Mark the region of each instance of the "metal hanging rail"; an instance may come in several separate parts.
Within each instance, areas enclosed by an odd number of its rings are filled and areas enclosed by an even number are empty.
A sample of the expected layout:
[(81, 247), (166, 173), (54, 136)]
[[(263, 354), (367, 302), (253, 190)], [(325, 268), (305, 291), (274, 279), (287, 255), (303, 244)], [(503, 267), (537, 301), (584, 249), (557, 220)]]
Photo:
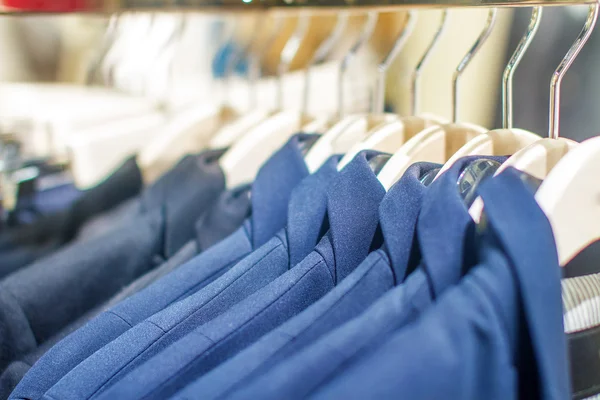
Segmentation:
[(231, 11), (274, 10), (279, 11), (303, 9), (313, 9), (320, 12), (335, 12), (341, 9), (356, 8), (375, 8), (383, 11), (387, 9), (396, 10), (400, 7), (415, 9), (436, 9), (450, 7), (509, 7), (554, 6), (582, 4), (590, 4), (596, 2), (595, 0), (297, 0), (165, 0), (109, 0), (105, 7), (104, 11), (110, 12), (128, 10), (169, 10), (177, 11), (198, 10)]
[[(29, 0), (37, 6), (29, 9), (0, 8), (0, 14), (14, 14), (63, 13), (67, 12), (111, 14), (130, 11), (169, 12), (203, 11), (210, 12), (230, 12), (271, 11), (275, 12), (296, 11), (300, 8), (311, 10), (321, 13), (332, 12), (338, 12), (342, 9), (350, 11), (364, 12), (364, 8), (376, 9), (381, 11), (395, 10), (399, 8), (416, 9), (432, 9), (462, 7), (521, 7), (544, 6), (563, 6), (595, 3), (597, 0)], [(19, 0), (5, 0), (6, 3)]]

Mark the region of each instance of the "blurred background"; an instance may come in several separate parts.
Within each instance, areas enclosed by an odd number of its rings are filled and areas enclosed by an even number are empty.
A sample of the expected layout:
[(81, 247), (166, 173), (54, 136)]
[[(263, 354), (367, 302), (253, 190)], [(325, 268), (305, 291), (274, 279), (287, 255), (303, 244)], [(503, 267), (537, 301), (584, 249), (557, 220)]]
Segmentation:
[[(269, 30), (264, 27), (276, 25), (276, 18), (254, 15), (234, 16), (186, 13), (182, 14), (127, 14), (112, 18), (68, 15), (46, 16), (5, 16), (0, 19), (0, 79), (4, 82), (51, 82), (69, 85), (103, 85), (134, 96), (150, 96), (175, 102), (214, 97), (213, 83), (226, 73), (228, 60), (254, 36), (249, 53), (266, 50), (258, 60), (260, 76), (265, 78), (276, 74), (281, 48), (295, 29), (297, 18), (291, 17), (278, 19), (284, 25), (273, 44), (264, 50)], [(550, 77), (583, 25), (588, 7), (546, 7), (539, 31), (515, 75), (515, 96), (514, 125), (545, 136), (548, 128), (548, 101)], [(500, 9), (492, 35), (465, 73), (461, 81), (459, 119), (492, 128), (500, 127), (500, 87), (502, 70), (529, 22), (531, 8)], [(481, 31), (487, 15), (486, 9), (456, 9), (449, 12), (448, 26), (424, 71), (419, 101), (421, 111), (451, 118), (451, 78), (454, 69)], [(564, 79), (561, 114), (561, 135), (579, 140), (594, 136), (600, 121), (600, 113), (595, 112), (595, 97), (600, 91), (600, 32), (595, 30), (590, 40)], [(431, 39), (439, 23), (440, 11), (419, 11), (417, 25), (405, 48), (389, 70), (386, 91), (386, 107), (403, 115), (409, 112), (411, 73), (418, 59)], [(346, 85), (361, 85), (371, 88), (375, 80), (377, 62), (390, 48), (405, 19), (403, 12), (381, 14), (373, 36), (346, 78)], [(336, 21), (336, 15), (312, 16), (307, 35), (291, 64), (291, 71), (302, 71), (319, 44), (331, 31)], [(229, 98), (247, 103), (247, 87), (243, 88), (250, 62), (243, 57), (235, 63), (235, 74)], [(352, 15), (345, 37), (346, 45), (353, 41), (365, 20), (365, 15)], [(330, 64), (337, 64), (348, 47), (336, 46), (336, 50), (327, 57)], [(258, 101), (273, 102), (274, 91), (259, 87)], [(285, 97), (300, 98), (298, 91), (285, 87)], [(311, 96), (319, 96), (319, 91), (332, 89), (312, 88)], [(368, 107), (368, 99), (362, 99), (359, 107)], [(233, 19), (234, 32), (227, 37)], [(345, 97), (352, 97), (354, 93), (346, 92)]]

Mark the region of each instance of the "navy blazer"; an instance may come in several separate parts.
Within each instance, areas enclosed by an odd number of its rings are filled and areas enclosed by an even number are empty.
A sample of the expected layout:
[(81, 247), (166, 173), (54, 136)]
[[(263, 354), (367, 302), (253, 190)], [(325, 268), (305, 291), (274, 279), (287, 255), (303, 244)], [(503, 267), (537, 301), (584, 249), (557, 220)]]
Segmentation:
[(414, 254), (417, 244), (415, 235), (417, 218), (420, 210), (423, 197), (427, 188), (422, 182), (422, 177), (441, 166), (437, 164), (417, 163), (410, 167), (401, 179), (386, 194), (379, 207), (379, 221), (383, 235), (384, 243), (382, 248), (373, 252), (354, 270), (321, 299), (277, 328), (262, 337), (255, 343), (195, 381), (178, 393), (178, 397), (185, 398), (200, 397), (204, 399), (220, 398), (244, 382), (264, 373), (268, 368), (285, 359), (307, 346), (321, 336), (361, 313), (386, 291), (403, 281), (407, 271), (414, 269), (416, 261)]
[(252, 216), (241, 228), (224, 240), (129, 298), (97, 316), (84, 326), (68, 336), (45, 354), (31, 369), (11, 394), (11, 398), (38, 398), (68, 372), (92, 354), (137, 324), (175, 302), (186, 297), (208, 284), (246, 255), (263, 244), (284, 225), (287, 218), (287, 203), (292, 190), (308, 173), (301, 150), (301, 144), (304, 139), (313, 135), (296, 135), (265, 164), (258, 174), (252, 190)]
[(314, 393), (314, 398), (392, 398), (402, 394), (410, 398), (487, 399), (571, 399), (566, 340), (563, 324), (561, 287), (561, 270), (550, 223), (536, 202), (532, 193), (516, 171), (510, 169), (483, 185), (480, 192), (485, 204), (486, 220), (478, 265), (454, 288), (448, 291), (419, 321), (396, 333), (378, 348), (347, 368), (337, 377)]
[[(134, 326), (85, 360), (59, 381), (54, 387), (59, 387), (73, 381), (76, 386), (69, 384), (69, 391), (83, 397), (103, 388), (107, 380), (119, 378), (114, 373), (124, 374), (201, 324), (211, 319), (288, 270), (292, 253), (289, 249), (303, 248), (304, 255), (316, 245), (325, 215), (324, 198), (328, 180), (337, 174), (337, 157), (333, 157), (314, 174), (306, 178), (293, 193), (289, 202), (289, 212), (284, 212), (284, 217), (289, 218), (288, 225), (302, 225), (301, 232), (313, 232), (309, 235), (303, 234), (296, 240), (288, 240), (288, 235), (282, 230), (261, 246), (219, 276), (212, 272), (212, 283), (208, 282), (201, 287), (193, 288), (195, 292), (189, 291), (175, 303)], [(281, 220), (281, 214), (270, 217), (273, 207), (268, 204), (262, 190), (258, 197), (253, 190), (253, 201), (259, 212), (255, 212), (253, 202), (253, 217), (257, 223), (253, 227), (245, 226), (245, 233), (252, 227), (254, 238), (265, 239), (273, 234), (273, 225), (267, 226), (269, 220)], [(289, 197), (273, 191), (272, 200), (287, 210)], [(211, 253), (214, 248), (228, 256), (232, 251), (231, 244), (223, 241), (206, 253)], [(290, 160), (282, 157), (278, 172), (283, 181), (288, 182), (283, 174), (285, 162)], [(187, 283), (182, 283), (180, 276), (177, 285), (190, 285), (189, 278)], [(207, 263), (203, 268), (210, 271), (214, 268)], [(89, 368), (93, 370), (93, 374), (88, 373)], [(300, 159), (305, 170), (304, 160)], [(268, 181), (273, 186), (273, 179)]]
[(390, 290), (361, 315), (327, 334), (301, 351), (276, 364), (267, 365), (261, 371), (228, 391), (228, 396), (235, 398), (285, 398), (292, 392), (298, 397), (306, 395), (372, 344), (380, 342), (395, 329), (409, 323), (431, 304), (438, 295), (459, 281), (465, 264), (473, 264), (474, 225), (458, 189), (457, 182), (465, 169), (481, 157), (466, 157), (458, 161), (447, 171), (431, 184), (424, 196), (417, 224), (418, 251), (410, 254), (417, 259), (411, 263), (419, 263), (419, 267), (409, 275), (405, 282)]
[(242, 301), (211, 321), (199, 326), (186, 336), (174, 343), (127, 375), (102, 394), (101, 398), (136, 398), (141, 397), (163, 399), (173, 394), (182, 387), (307, 307), (320, 298), (350, 273), (365, 259), (373, 243), (378, 223), (378, 207), (386, 192), (370, 167), (369, 159), (379, 153), (371, 152), (361, 152), (341, 172), (327, 189), (327, 211), (329, 230), (313, 251), (299, 263), (271, 283)]

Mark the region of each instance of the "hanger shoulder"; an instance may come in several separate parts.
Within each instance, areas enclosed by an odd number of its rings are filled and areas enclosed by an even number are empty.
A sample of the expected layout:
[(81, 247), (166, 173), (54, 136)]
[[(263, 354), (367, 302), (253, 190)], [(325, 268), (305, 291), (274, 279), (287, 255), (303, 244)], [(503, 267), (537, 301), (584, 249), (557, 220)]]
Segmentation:
[(416, 135), (405, 143), (400, 148), (387, 162), (378, 175), (379, 180), (387, 190), (401, 177), (411, 164), (419, 160), (431, 160), (439, 162), (445, 159), (445, 133), (443, 127), (439, 126), (434, 126), (424, 130)]
[(528, 131), (520, 129), (500, 129), (489, 131), (482, 135), (479, 135), (466, 142), (460, 149), (456, 151), (444, 165), (440, 171), (441, 174), (448, 169), (459, 159), (463, 157), (476, 155), (487, 156), (509, 156), (528, 146), (540, 140), (540, 136)]
[(498, 173), (509, 167), (513, 167), (543, 181), (561, 158), (577, 145), (577, 142), (564, 138), (555, 139), (543, 138), (516, 152), (504, 162), (498, 171)]
[(548, 175), (536, 193), (536, 199), (550, 220), (556, 240), (560, 264), (565, 265), (581, 251), (590, 244), (600, 238), (600, 216), (599, 189), (597, 183), (600, 166), (600, 138), (594, 138), (585, 141), (575, 147), (560, 160)]
[(219, 106), (203, 105), (204, 106), (190, 108), (170, 119), (160, 134), (153, 140), (149, 141), (147, 145), (143, 147), (139, 154), (138, 161), (143, 172), (145, 180), (152, 181), (160, 176), (186, 154), (195, 153), (205, 148), (211, 136), (223, 121), (229, 119), (232, 113), (229, 109), (223, 109)]
[(361, 151), (369, 149), (393, 154), (405, 142), (404, 129), (404, 123), (399, 119), (395, 119), (394, 121), (381, 123), (368, 132), (365, 139), (355, 144), (349, 149), (341, 160), (339, 164), (340, 169), (352, 161), (353, 158)]
[(420, 132), (406, 142), (388, 161), (378, 175), (378, 177), (387, 190), (403, 175), (410, 165), (416, 162), (424, 161), (443, 164), (461, 147), (468, 141), (487, 131), (483, 128), (472, 124), (447, 124), (439, 126), (435, 125)]
[[(496, 172), (496, 175), (500, 173), (509, 167), (513, 167), (534, 177), (542, 180), (546, 178), (550, 172), (557, 164), (562, 157), (566, 155), (569, 151), (577, 146), (577, 142), (565, 138), (553, 139), (545, 138), (543, 139), (539, 139), (517, 151), (504, 162)], [(469, 212), (475, 222), (479, 222), (484, 209), (484, 205), (481, 198), (477, 198), (470, 207)], [(530, 139), (523, 136), (524, 141)]]
[(322, 134), (320, 138), (315, 143), (308, 152), (305, 158), (306, 163), (311, 173), (316, 171), (330, 156), (336, 153), (335, 142), (344, 134), (353, 138), (357, 136), (363, 137), (366, 132), (366, 127), (367, 123), (364, 115), (350, 115), (334, 123), (332, 127)]
[(230, 146), (247, 132), (261, 122), (273, 115), (271, 111), (263, 108), (254, 110), (239, 117), (219, 128), (218, 132), (210, 138), (208, 147), (213, 149), (226, 148)]
[(232, 145), (220, 159), (220, 164), (225, 175), (228, 189), (241, 184), (251, 182), (262, 164), (296, 132), (302, 124), (303, 118), (299, 112), (285, 111), (276, 114), (251, 129), (241, 138)]
[(79, 131), (80, 135), (75, 136), (67, 142), (68, 156), (70, 168), (75, 184), (82, 189), (92, 187), (101, 181), (125, 159), (135, 154), (147, 142), (159, 136), (166, 122), (164, 114), (156, 113), (113, 122), (95, 127), (87, 131)]

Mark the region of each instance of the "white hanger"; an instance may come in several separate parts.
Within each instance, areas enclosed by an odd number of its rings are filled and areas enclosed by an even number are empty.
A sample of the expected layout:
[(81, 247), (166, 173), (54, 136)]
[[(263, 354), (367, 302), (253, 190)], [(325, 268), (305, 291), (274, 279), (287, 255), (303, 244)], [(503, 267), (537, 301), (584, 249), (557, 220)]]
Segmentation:
[[(37, 156), (50, 156), (61, 163), (73, 157), (83, 161), (70, 166), (79, 187), (85, 188), (96, 183), (105, 177), (105, 173), (111, 171), (124, 159), (136, 151), (143, 142), (154, 135), (147, 133), (148, 127), (156, 128), (164, 119), (162, 112), (153, 102), (145, 101), (130, 96), (116, 95), (114, 89), (77, 87), (73, 85), (62, 87), (47, 86), (40, 88), (33, 87), (29, 93), (17, 85), (18, 93), (33, 96), (37, 111), (27, 125), (27, 131), (22, 134), (26, 139), (29, 154)], [(107, 139), (107, 130), (111, 130), (109, 143), (101, 142)], [(110, 147), (109, 155), (98, 149)], [(122, 133), (120, 140), (113, 140), (116, 133)], [(78, 142), (74, 149), (70, 147), (73, 141)], [(80, 156), (77, 151), (82, 151), (85, 157)], [(111, 124), (105, 128), (101, 127), (107, 123)]]
[[(564, 266), (582, 250), (590, 244), (600, 239), (600, 227), (597, 222), (600, 215), (600, 207), (598, 201), (598, 192), (597, 177), (600, 170), (600, 138), (596, 137), (585, 141), (570, 150), (551, 170), (536, 193), (536, 199), (551, 223), (556, 242), (560, 264)], [(553, 76), (551, 86), (551, 100), (550, 131), (551, 139), (542, 139), (546, 141), (557, 141), (559, 133), (560, 82), (566, 71), (590, 36), (598, 17), (598, 4), (592, 4), (590, 8), (587, 20), (582, 31)]]
[[(95, 185), (105, 177), (107, 173), (113, 170), (126, 158), (138, 152), (141, 147), (165, 134), (165, 124), (170, 120), (166, 113), (147, 113), (134, 118), (121, 119), (107, 126), (100, 124), (87, 129), (81, 129), (77, 135), (70, 136), (67, 145), (71, 162), (71, 169), (77, 185), (81, 187), (87, 187)], [(181, 19), (179, 26), (173, 26), (169, 36), (162, 39), (161, 48), (168, 49), (180, 38), (183, 29), (183, 22)], [(156, 164), (148, 163), (148, 158), (140, 158), (138, 162), (143, 172), (154, 172), (151, 168)], [(162, 148), (163, 154), (170, 154), (171, 147)], [(149, 182), (155, 177), (150, 173), (145, 177)], [(169, 56), (169, 61), (173, 61), (173, 52)], [(179, 121), (180, 125), (187, 121)]]
[[(251, 129), (241, 138), (233, 144), (219, 160), (220, 165), (226, 178), (227, 187), (234, 187), (240, 184), (252, 181), (261, 165), (296, 132), (307, 122), (305, 118), (299, 111), (280, 111)], [(298, 19), (295, 31), (285, 45), (280, 55), (280, 62), (278, 67), (277, 90), (277, 106), (281, 110), (283, 106), (283, 88), (282, 77), (288, 70), (290, 64), (294, 58), (309, 28), (310, 18), (309, 14), (303, 13)]]
[(513, 127), (513, 77), (515, 71), (536, 34), (541, 20), (542, 7), (534, 7), (532, 13), (529, 25), (525, 34), (520, 41), (504, 71), (502, 84), (503, 128), (489, 131), (486, 135), (478, 136), (469, 141), (454, 154), (444, 165), (439, 172), (438, 175), (446, 171), (460, 158), (472, 155), (511, 155), (541, 139), (537, 134)]
[(458, 123), (458, 81), (464, 70), (488, 37), (494, 24), (496, 15), (496, 9), (490, 9), (484, 28), (475, 43), (457, 67), (453, 75), (452, 105), (453, 109), (453, 123), (427, 128), (408, 140), (388, 161), (379, 173), (378, 177), (385, 188), (389, 189), (405, 172), (409, 166), (418, 161), (427, 161), (443, 164), (463, 145), (468, 141), (477, 136), (485, 133), (486, 129), (472, 124), (464, 123)]
[[(340, 169), (348, 163), (361, 151), (367, 149), (371, 149), (394, 154), (405, 142), (416, 134), (429, 126), (439, 125), (442, 120), (435, 117), (418, 116), (416, 111), (417, 107), (417, 96), (420, 74), (422, 68), (425, 64), (436, 44), (445, 26), (447, 18), (447, 10), (443, 10), (440, 24), (430, 44), (412, 74), (411, 97), (412, 110), (411, 117), (401, 117), (389, 122), (383, 122), (367, 133), (366, 139), (358, 143), (351, 148), (340, 162)], [(380, 79), (378, 87), (380, 91), (379, 96), (380, 103), (378, 108), (382, 113), (383, 103), (384, 79)], [(410, 13), (405, 31), (414, 29), (414, 24), (410, 27)], [(379, 70), (381, 74), (387, 69), (380, 66)], [(403, 33), (398, 39), (406, 38)]]
[[(549, 138), (540, 139), (517, 152), (501, 165), (496, 174), (500, 173), (510, 166), (541, 180), (545, 180), (563, 157), (580, 145), (576, 142), (559, 136), (560, 98), (560, 85), (565, 74), (589, 38), (595, 24), (598, 10), (591, 7), (585, 24), (580, 34), (561, 62), (552, 76), (550, 88), (549, 119)], [(478, 197), (469, 209), (469, 213), (476, 222), (480, 220), (484, 206), (483, 201)], [(573, 255), (571, 251), (563, 252), (560, 260), (571, 259), (565, 254)], [(560, 190), (555, 193), (560, 196)]]
[(343, 87), (345, 75), (349, 65), (354, 59), (359, 50), (366, 44), (372, 35), (376, 26), (378, 18), (378, 12), (369, 12), (361, 32), (356, 41), (345, 56), (340, 64), (338, 87), (338, 117), (334, 124), (326, 131), (322, 135), (313, 145), (305, 157), (305, 161), (310, 171), (315, 172), (332, 154), (344, 153), (355, 143), (363, 139), (369, 129), (368, 123), (368, 119), (366, 115), (350, 115), (344, 118), (344, 92)]
[[(207, 147), (211, 138), (221, 125), (233, 120), (239, 113), (226, 105), (202, 101), (198, 103), (190, 105), (171, 116), (166, 126), (160, 128), (162, 132), (144, 146), (139, 153), (138, 161), (146, 182), (151, 182), (160, 176), (186, 154), (198, 152)], [(230, 29), (223, 42), (229, 42), (234, 35), (234, 30)]]
[[(136, 97), (108, 88), (68, 84), (28, 83), (2, 83), (0, 93), (0, 115), (3, 121), (18, 121), (22, 123), (43, 125), (52, 124), (54, 120), (58, 120), (63, 126), (70, 120), (74, 126), (81, 127), (112, 119), (137, 115), (147, 112), (157, 111), (157, 101), (140, 97)], [(119, 39), (117, 18), (113, 17), (105, 35), (105, 47), (110, 48)], [(93, 74), (100, 64), (111, 65), (105, 58), (107, 52), (105, 48), (98, 56), (98, 59), (90, 64), (88, 75)], [(111, 60), (118, 63), (118, 58)]]

